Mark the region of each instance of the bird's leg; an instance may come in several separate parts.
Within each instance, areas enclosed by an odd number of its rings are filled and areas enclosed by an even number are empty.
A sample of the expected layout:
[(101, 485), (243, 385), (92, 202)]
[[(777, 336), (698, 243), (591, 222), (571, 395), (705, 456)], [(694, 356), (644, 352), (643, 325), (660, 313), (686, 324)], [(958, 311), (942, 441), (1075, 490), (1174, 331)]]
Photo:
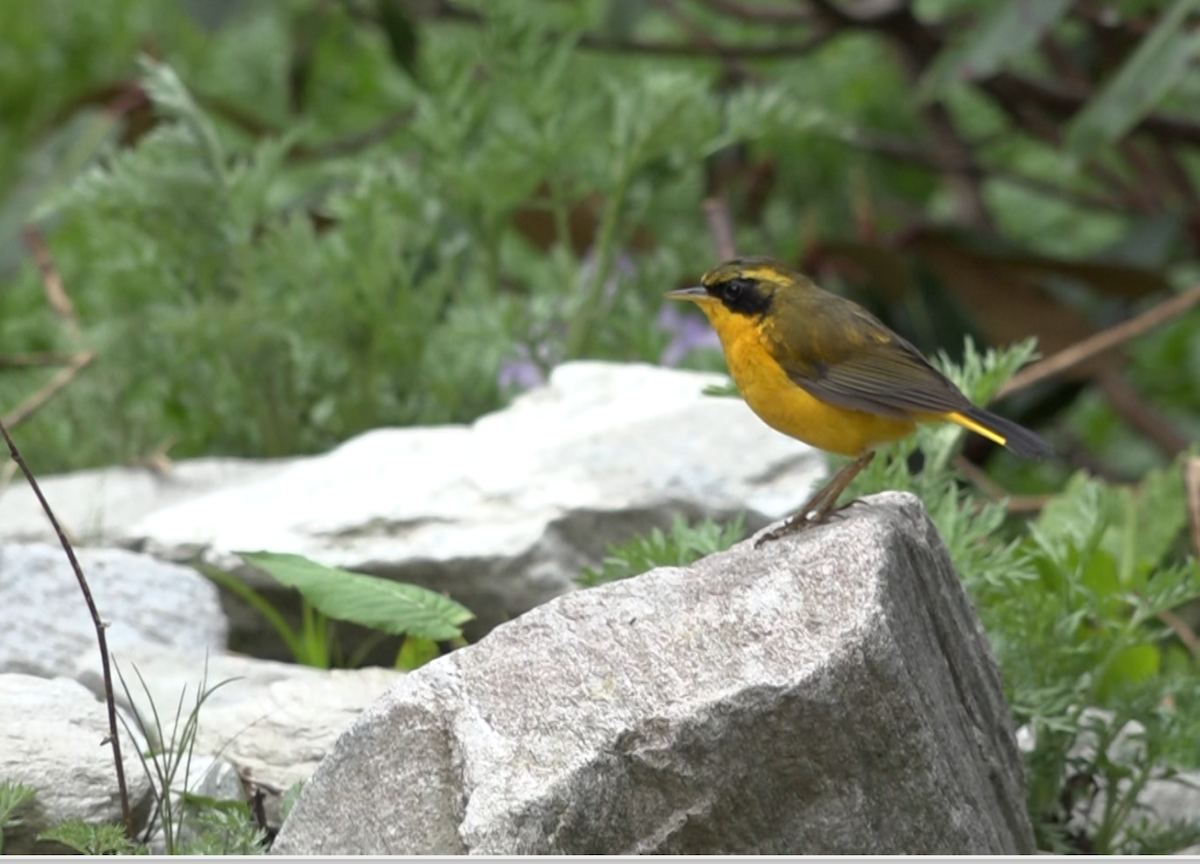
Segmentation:
[(849, 484), (874, 458), (876, 452), (872, 450), (863, 454), (840, 470), (827, 484), (814, 494), (804, 506), (781, 526), (761, 536), (755, 543), (756, 549), (765, 543), (794, 532), (826, 521), (833, 512), (838, 499)]

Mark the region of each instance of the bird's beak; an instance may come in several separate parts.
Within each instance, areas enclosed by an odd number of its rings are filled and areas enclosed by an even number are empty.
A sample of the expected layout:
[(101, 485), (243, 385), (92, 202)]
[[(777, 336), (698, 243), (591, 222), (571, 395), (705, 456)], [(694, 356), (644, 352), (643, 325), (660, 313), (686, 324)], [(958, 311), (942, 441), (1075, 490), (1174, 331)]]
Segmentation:
[(696, 302), (700, 302), (710, 298), (710, 296), (705, 288), (701, 286), (685, 287), (666, 292), (665, 296), (670, 299)]

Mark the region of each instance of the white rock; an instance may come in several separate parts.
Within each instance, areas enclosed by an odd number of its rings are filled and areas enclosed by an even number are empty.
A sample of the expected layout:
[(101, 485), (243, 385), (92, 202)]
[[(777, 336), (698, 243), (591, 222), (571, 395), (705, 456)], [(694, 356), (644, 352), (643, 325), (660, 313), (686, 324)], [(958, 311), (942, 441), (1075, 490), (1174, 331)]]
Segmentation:
[[(139, 647), (175, 647), (201, 653), (206, 649), (223, 652), (226, 644), (227, 624), (216, 586), (191, 569), (123, 550), (82, 548), (75, 551), (102, 619), (110, 624), (105, 634), (111, 653)], [(0, 544), (0, 672), (20, 672), (46, 677), (71, 676), (79, 654), (89, 650), (98, 663), (99, 654), (94, 626), (76, 578), (59, 544)]]
[[(126, 535), (129, 527), (145, 516), (162, 508), (218, 490), (234, 488), (239, 484), (260, 481), (285, 469), (293, 460), (246, 460), (222, 458), (205, 458), (178, 462), (166, 475), (147, 468), (116, 467), (81, 471), (67, 475), (39, 477), (39, 485), (72, 542), (82, 545), (104, 545)], [(57, 539), (36, 498), (23, 482), (16, 480), (0, 496), (0, 541), (58, 543)]]
[[(422, 584), (455, 596), (479, 616), (481, 629), (512, 617), (570, 589), (582, 566), (599, 562), (608, 544), (669, 524), (674, 514), (728, 518), (745, 509), (751, 531), (799, 506), (826, 471), (823, 456), (767, 427), (738, 399), (703, 396), (702, 389), (723, 377), (642, 365), (578, 362), (557, 367), (547, 386), (524, 395), (510, 407), (467, 426), (375, 430), (349, 441), (326, 455), (263, 466), (222, 463), (231, 473), (226, 482), (177, 490), (173, 501), (159, 491), (144, 497), (155, 505), (142, 512), (109, 506), (132, 496), (116, 491), (103, 500), (95, 490), (130, 481), (126, 470), (81, 484), (75, 477), (46, 479), (51, 501), (83, 498), (64, 516), (74, 532), (88, 532), (96, 525), (107, 541), (138, 548), (171, 560), (188, 560), (197, 555), (217, 567), (234, 570), (259, 588), (276, 589), (270, 578), (244, 566), (234, 552), (260, 550), (305, 554), (321, 562)], [(21, 488), (0, 498), (0, 537), (11, 531), (28, 536), (35, 505)], [(173, 483), (137, 474), (136, 483)], [(187, 462), (176, 469), (191, 478)]]
[(1022, 765), (995, 660), (935, 528), (912, 495), (879, 495), (833, 524), (756, 549), (748, 542), (684, 569), (672, 568), (558, 598), (404, 678), (345, 733), (300, 796), (272, 850), (281, 854), (648, 854), (1027, 853), (1035, 850), (1025, 802)]
[[(105, 741), (109, 733), (106, 709), (85, 687), (66, 679), (49, 679), (19, 674), (0, 674), (0, 779), (32, 786), (37, 792), (32, 808), (23, 815), (24, 823), (19, 829), (5, 834), (5, 853), (22, 854), (32, 850), (38, 832), (69, 819), (81, 818), (91, 822), (122, 822), (112, 749)], [(132, 808), (144, 811), (151, 788), (130, 739), (121, 730), (122, 760)]]

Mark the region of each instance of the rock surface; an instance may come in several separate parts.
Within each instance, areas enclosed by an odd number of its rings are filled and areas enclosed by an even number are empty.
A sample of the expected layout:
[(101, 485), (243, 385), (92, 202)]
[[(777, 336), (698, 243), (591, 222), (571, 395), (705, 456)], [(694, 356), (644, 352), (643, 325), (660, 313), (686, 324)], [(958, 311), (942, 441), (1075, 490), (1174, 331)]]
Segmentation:
[[(374, 430), (317, 457), (262, 464), (219, 460), (180, 464), (166, 479), (125, 469), (43, 480), (46, 493), (70, 531), (93, 540), (144, 550), (172, 561), (203, 561), (238, 573), (257, 587), (278, 590), (274, 582), (244, 565), (234, 551), (266, 550), (304, 554), (324, 563), (409, 581), (449, 593), (479, 615), (478, 633), (569, 590), (583, 565), (598, 563), (607, 545), (670, 523), (675, 514), (729, 518), (746, 508), (751, 531), (799, 506), (826, 469), (823, 455), (764, 426), (740, 400), (704, 396), (703, 388), (724, 378), (651, 366), (582, 362), (558, 366), (548, 385), (519, 397), (512, 406), (467, 426)], [(0, 537), (49, 538), (49, 529), (28, 489), (15, 484), (0, 499)]]
[[(202, 654), (206, 649), (216, 652), (225, 650), (228, 627), (216, 586), (193, 570), (120, 549), (77, 549), (77, 556), (103, 620), (110, 623), (106, 636), (110, 652), (120, 653), (129, 649), (174, 647)], [(75, 576), (59, 544), (0, 544), (0, 672), (19, 672), (44, 677), (73, 676), (78, 656), (88, 650), (99, 664), (95, 629)]]
[[(23, 826), (5, 834), (5, 853), (23, 855), (34, 849), (37, 832), (68, 819), (81, 818), (93, 823), (122, 821), (111, 747), (104, 743), (109, 731), (106, 709), (85, 687), (66, 679), (48, 679), (19, 674), (0, 674), (0, 779), (32, 786), (37, 792), (32, 808), (23, 812)], [(133, 809), (143, 810), (151, 789), (130, 740), (122, 733), (122, 762)]]
[(274, 845), (279, 854), (861, 853), (1022, 854), (1035, 850), (1025, 807), (1023, 771), (994, 659), (938, 536), (920, 504), (909, 495), (876, 496), (840, 521), (756, 550), (747, 542), (686, 569), (664, 568), (641, 577), (561, 597), (492, 632), (486, 639), (406, 676), (344, 734), (302, 794)]

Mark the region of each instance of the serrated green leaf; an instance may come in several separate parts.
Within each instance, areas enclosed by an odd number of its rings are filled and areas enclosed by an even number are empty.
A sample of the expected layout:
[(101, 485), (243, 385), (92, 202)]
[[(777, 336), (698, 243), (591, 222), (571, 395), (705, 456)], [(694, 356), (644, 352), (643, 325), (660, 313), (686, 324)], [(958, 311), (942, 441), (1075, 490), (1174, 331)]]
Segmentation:
[(410, 634), (438, 641), (461, 637), (460, 625), (475, 618), (464, 606), (447, 597), (417, 586), (325, 566), (299, 555), (265, 552), (238, 552), (246, 562), (262, 569), (284, 585), (295, 588), (316, 608), (330, 618), (351, 622), (392, 634)]
[(1200, 0), (1176, 0), (1113, 78), (1072, 120), (1067, 132), (1066, 141), (1068, 148), (1081, 157), (1089, 157), (1102, 146), (1118, 140), (1152, 110), (1159, 101), (1183, 76), (1200, 46), (1200, 32), (1183, 28), (1184, 21), (1200, 4)]
[(1101, 537), (1107, 522), (1106, 502), (1102, 484), (1079, 471), (1068, 482), (1062, 493), (1047, 503), (1031, 529), (1035, 541), (1062, 566), (1066, 566), (1071, 551), (1082, 558), (1088, 558)]

